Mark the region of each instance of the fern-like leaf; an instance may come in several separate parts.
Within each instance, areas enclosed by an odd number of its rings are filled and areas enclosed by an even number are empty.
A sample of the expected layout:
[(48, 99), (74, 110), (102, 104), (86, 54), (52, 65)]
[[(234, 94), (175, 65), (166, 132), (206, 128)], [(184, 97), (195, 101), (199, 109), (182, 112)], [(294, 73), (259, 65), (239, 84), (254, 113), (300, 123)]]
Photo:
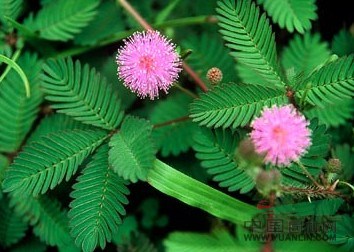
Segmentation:
[(153, 168), (153, 163), (155, 159), (155, 153), (156, 153), (151, 134), (152, 126), (148, 121), (129, 116), (127, 116), (123, 122), (120, 131), (113, 136), (110, 141), (109, 144), (111, 148), (109, 152), (109, 161), (115, 171), (120, 176), (127, 180), (134, 182), (138, 180), (146, 180), (149, 169)]
[(295, 30), (301, 33), (311, 29), (311, 21), (316, 20), (317, 16), (316, 12), (317, 8), (315, 0), (305, 0), (307, 1), (299, 0), (264, 0), (262, 1), (264, 8), (267, 12), (272, 18), (273, 22), (278, 24), (282, 28), (286, 28), (289, 32), (293, 32)]
[(80, 61), (73, 62), (71, 58), (65, 59), (49, 60), (44, 67), (45, 74), (43, 77), (43, 81), (42, 85), (46, 95), (47, 100), (55, 103), (51, 106), (61, 113), (64, 113), (75, 118), (75, 119), (84, 123), (107, 129), (113, 129), (117, 127), (121, 121), (123, 116), (121, 109), (121, 104), (118, 95), (112, 87), (107, 83), (105, 78), (101, 78), (100, 74), (96, 73), (95, 69), (90, 69), (88, 65), (81, 66)]
[(5, 197), (0, 200), (0, 245), (3, 247), (7, 247), (18, 242), (22, 238), (23, 238), (28, 227), (27, 223), (24, 222), (20, 216), (9, 207), (8, 199)]
[(68, 131), (76, 129), (82, 129), (80, 130), (91, 129), (92, 131), (93, 127), (92, 126), (79, 122), (64, 114), (60, 114), (56, 113), (48, 116), (41, 120), (38, 126), (37, 127), (27, 140), (27, 143), (31, 143), (31, 142), (40, 140), (42, 136), (48, 135), (52, 133), (64, 131)]
[(267, 79), (264, 78), (259, 72), (248, 66), (244, 64), (237, 62), (236, 65), (236, 71), (238, 76), (241, 80), (242, 83), (264, 86), (271, 86), (271, 82), (270, 84)]
[[(153, 129), (152, 135), (157, 145), (161, 152), (162, 156), (174, 155), (176, 156), (183, 152), (185, 152), (191, 147), (193, 142), (192, 137), (194, 133), (198, 126), (192, 122), (187, 120), (175, 123), (161, 127), (157, 127)], [(178, 93), (177, 95), (169, 96), (168, 100), (161, 101), (156, 105), (151, 113), (150, 119), (152, 123), (156, 125), (187, 116), (188, 112), (189, 104), (193, 100), (184, 94)]]
[(31, 194), (35, 196), (41, 193), (44, 194), (49, 188), (52, 189), (65, 179), (67, 181), (75, 174), (79, 166), (89, 154), (93, 152), (107, 137), (106, 131), (92, 131), (74, 130), (59, 133), (55, 133), (48, 136), (42, 137), (40, 141), (31, 144), (25, 147), (21, 153), (16, 157), (13, 163), (8, 169), (3, 185), (6, 192), (14, 191), (27, 195)]
[(300, 99), (305, 93), (306, 97), (306, 101), (313, 105), (321, 106), (323, 107), (327, 103), (333, 104), (343, 99), (351, 98), (354, 94), (354, 54), (347, 57), (343, 57), (328, 64), (324, 66), (314, 73), (309, 80), (309, 85), (302, 85), (297, 92), (297, 95)]
[(0, 200), (1, 200), (3, 196), (2, 187), (2, 183), (5, 176), (5, 173), (9, 165), (9, 161), (8, 158), (0, 154)]
[[(326, 165), (326, 160), (323, 158), (327, 155), (329, 148), (330, 136), (326, 132), (326, 127), (323, 125), (319, 125), (318, 119), (313, 119), (310, 123), (309, 127), (311, 131), (311, 145), (308, 150), (306, 154), (299, 160), (306, 168), (311, 175), (316, 178), (318, 177), (320, 173), (322, 168)], [(311, 183), (309, 179), (303, 172), (300, 166), (294, 162), (291, 166), (285, 169), (281, 169), (283, 176), (282, 182), (286, 185), (302, 187)]]
[(196, 157), (202, 161), (201, 164), (207, 171), (207, 172), (213, 176), (213, 180), (219, 183), (219, 186), (228, 188), (228, 191), (233, 191), (240, 190), (241, 193), (245, 193), (253, 189), (255, 185), (253, 178), (242, 169), (238, 167), (234, 160), (234, 153), (239, 140), (236, 134), (232, 134), (229, 130), (216, 129), (214, 134), (211, 130), (205, 128), (197, 133), (194, 138), (195, 142), (193, 147), (196, 152)]
[(230, 53), (228, 49), (219, 45), (222, 44), (222, 40), (218, 37), (213, 34), (204, 33), (200, 36), (193, 36), (189, 37), (184, 41), (183, 46), (187, 48), (192, 50), (192, 53), (187, 59), (188, 62), (194, 70), (198, 72), (202, 79), (207, 83), (209, 83), (206, 76), (207, 72), (210, 68), (215, 67), (219, 68), (223, 73), (223, 77), (222, 82), (227, 83), (227, 82), (236, 81), (234, 63), (232, 57), (228, 54)]
[(340, 56), (348, 55), (354, 53), (354, 35), (349, 31), (345, 29), (342, 29), (339, 33), (334, 36), (332, 43), (332, 52)]
[(327, 103), (322, 106), (324, 107), (315, 107), (307, 111), (305, 111), (305, 114), (309, 119), (318, 118), (320, 123), (325, 125), (328, 126), (337, 127), (346, 123), (346, 121), (352, 118), (353, 118), (354, 112), (354, 101), (351, 99), (344, 99), (339, 101), (334, 104), (329, 104)]
[(221, 85), (215, 88), (194, 101), (191, 105), (190, 113), (193, 120), (201, 125), (205, 125), (208, 127), (218, 127), (222, 126), (224, 128), (230, 127), (234, 128), (247, 125), (253, 117), (258, 115), (264, 106), (270, 106), (277, 103), (279, 105), (287, 103), (287, 98), (282, 91), (266, 87), (254, 85), (237, 85), (232, 83), (228, 85)]
[(75, 34), (80, 33), (83, 28), (88, 25), (91, 20), (96, 16), (96, 9), (99, 4), (98, 0), (60, 0), (56, 1), (52, 1), (47, 4), (45, 4), (33, 20), (26, 25), (31, 29), (39, 32), (40, 37), (50, 40), (67, 41), (73, 38)]
[(218, 24), (221, 29), (220, 31), (223, 37), (226, 42), (226, 46), (232, 50), (231, 55), (235, 57), (236, 60), (252, 68), (258, 72), (273, 85), (280, 87), (284, 86), (277, 59), (274, 35), (265, 14), (260, 15), (259, 8), (249, 0), (223, 0), (217, 2), (218, 6), (216, 10), (218, 14)]
[(0, 0), (0, 20), (3, 24), (7, 24), (7, 19), (6, 21), (5, 17), (8, 17), (14, 20), (18, 19), (17, 18), (20, 14), (22, 10), (23, 6), (23, 0)]
[(112, 239), (112, 234), (118, 231), (118, 225), (122, 223), (121, 216), (125, 214), (124, 206), (128, 201), (125, 195), (129, 194), (129, 190), (126, 186), (126, 182), (115, 173), (108, 164), (108, 145), (104, 145), (98, 149), (91, 162), (85, 168), (77, 180), (78, 181), (73, 187), (74, 191), (70, 194), (74, 199), (70, 204), (71, 209), (69, 213), (71, 233), (77, 245), (82, 248), (84, 252), (93, 251), (98, 244), (104, 250), (107, 240), (109, 243)]
[(289, 69), (294, 68), (295, 73), (302, 73), (306, 76), (316, 67), (330, 57), (330, 52), (327, 43), (320, 41), (320, 34), (315, 34), (311, 35), (310, 33), (307, 33), (302, 36), (296, 35), (290, 42), (288, 46), (284, 49), (282, 57), (282, 64), (285, 69)]
[(337, 238), (329, 241), (329, 243), (334, 244), (338, 246), (344, 251), (350, 252), (354, 250), (354, 216), (351, 217), (347, 215), (343, 215), (339, 216), (336, 217), (341, 217), (338, 219), (340, 220), (336, 222), (336, 228), (329, 235), (333, 235)]
[(13, 70), (10, 71), (0, 86), (0, 152), (13, 152), (17, 150), (30, 130), (39, 110), (39, 104), (43, 101), (42, 93), (40, 89), (40, 75), (42, 66), (42, 62), (36, 55), (25, 53), (19, 58), (18, 63), (19, 65), (25, 73), (29, 81), (31, 93), (31, 97), (27, 97), (23, 85), (22, 81), (18, 73)]

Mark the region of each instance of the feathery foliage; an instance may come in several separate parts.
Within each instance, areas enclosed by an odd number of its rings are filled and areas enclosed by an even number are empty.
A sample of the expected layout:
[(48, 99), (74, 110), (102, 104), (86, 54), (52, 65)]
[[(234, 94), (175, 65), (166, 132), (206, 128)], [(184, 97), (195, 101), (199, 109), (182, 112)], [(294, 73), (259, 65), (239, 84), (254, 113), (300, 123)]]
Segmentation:
[(345, 29), (342, 29), (339, 33), (334, 36), (332, 43), (332, 52), (340, 56), (348, 55), (354, 53), (354, 34), (349, 31)]
[(315, 34), (305, 33), (303, 36), (295, 35), (293, 39), (290, 42), (288, 46), (284, 49), (281, 60), (282, 64), (285, 69), (289, 69), (294, 68), (295, 73), (302, 73), (306, 76), (314, 69), (320, 64), (324, 62), (329, 58), (330, 54), (329, 48), (327, 43), (320, 41), (320, 34)]
[(79, 166), (89, 154), (93, 152), (108, 136), (104, 131), (74, 130), (58, 133), (54, 133), (48, 136), (43, 137), (38, 141), (32, 143), (24, 148), (22, 152), (16, 157), (13, 163), (8, 170), (3, 185), (6, 192), (14, 191), (23, 194), (27, 195), (31, 194), (35, 196), (39, 194), (44, 194), (49, 188), (52, 189), (65, 179), (67, 181), (75, 174)]
[(0, 0), (0, 21), (4, 24), (6, 24), (7, 23), (4, 17), (9, 17), (15, 20), (17, 19), (21, 12), (23, 7), (23, 0)]
[(253, 189), (255, 185), (253, 178), (237, 165), (234, 159), (235, 149), (239, 142), (239, 138), (236, 133), (233, 133), (229, 130), (216, 129), (214, 134), (210, 129), (205, 128), (202, 130), (197, 132), (194, 139), (196, 143), (192, 146), (196, 152), (196, 157), (202, 161), (201, 164), (207, 171), (207, 172), (213, 176), (213, 180), (219, 183), (219, 186), (228, 188), (228, 191), (233, 191), (240, 190), (241, 193), (246, 193)]
[(286, 28), (290, 32), (299, 31), (297, 32), (303, 33), (308, 30), (312, 28), (311, 21), (318, 19), (316, 13), (317, 7), (314, 0), (286, 0), (288, 1), (280, 0), (262, 0), (258, 2), (263, 4), (264, 9), (267, 11), (268, 15), (272, 17), (273, 22), (278, 24), (282, 28)]
[(239, 62), (237, 62), (236, 65), (236, 70), (237, 74), (240, 79), (242, 83), (264, 86), (271, 86), (267, 79), (264, 78), (259, 72), (248, 66)]
[(348, 252), (353, 251), (354, 247), (354, 218), (353, 216), (351, 217), (347, 215), (339, 215), (340, 219), (336, 224), (336, 228), (334, 234), (336, 238), (335, 240), (330, 240), (329, 243), (339, 245), (343, 250)]
[(333, 104), (339, 101), (344, 99), (351, 98), (354, 94), (354, 54), (349, 56), (340, 58), (327, 64), (314, 73), (310, 78), (308, 82), (298, 88), (297, 95), (300, 99), (305, 94), (306, 101), (313, 105), (319, 106), (323, 106), (327, 103)]
[(224, 47), (220, 46), (222, 40), (218, 37), (212, 34), (203, 33), (203, 35), (199, 36), (192, 36), (187, 39), (182, 45), (187, 48), (192, 50), (192, 54), (187, 58), (187, 62), (190, 64), (193, 69), (199, 73), (201, 78), (207, 83), (208, 83), (206, 76), (207, 72), (210, 68), (215, 67), (219, 68), (223, 72), (223, 77), (222, 82), (227, 83), (227, 82), (236, 81), (234, 63), (232, 59), (229, 54), (230, 53), (228, 49)]
[(42, 65), (42, 61), (34, 54), (25, 53), (19, 58), (18, 63), (27, 76), (30, 86), (31, 95), (27, 98), (20, 76), (14, 70), (10, 70), (3, 81), (0, 85), (0, 152), (13, 152), (17, 150), (30, 130), (39, 110), (39, 105), (42, 101), (42, 93), (40, 89), (40, 76)]
[(304, 112), (306, 116), (311, 119), (318, 118), (319, 122), (328, 126), (337, 127), (346, 123), (347, 120), (353, 118), (354, 112), (354, 101), (351, 99), (343, 99), (339, 101), (337, 101), (333, 104), (326, 103), (321, 107), (314, 107)]
[(152, 168), (156, 153), (151, 134), (152, 132), (152, 125), (147, 121), (143, 119), (139, 119), (128, 115), (123, 122), (120, 131), (111, 138), (109, 145), (111, 148), (109, 152), (109, 161), (114, 171), (118, 173), (118, 175), (132, 182), (136, 182), (139, 180), (146, 180), (147, 174), (150, 168)]
[[(196, 124), (195, 124), (189, 120), (178, 122), (161, 127), (154, 128), (152, 132), (153, 139), (161, 153), (161, 155), (165, 157), (171, 155), (177, 156), (183, 152), (186, 152), (192, 146), (194, 133), (197, 129)], [(188, 115), (188, 109), (192, 99), (184, 94), (171, 95), (168, 100), (159, 101), (153, 109), (150, 115), (151, 124), (157, 125), (168, 122), (177, 118), (182, 118)]]
[(334, 158), (338, 158), (341, 162), (341, 169), (342, 171), (340, 175), (344, 180), (349, 181), (354, 175), (354, 168), (353, 170), (354, 164), (354, 157), (353, 152), (348, 144), (344, 144), (335, 146), (333, 153), (334, 157)]
[(277, 59), (275, 40), (274, 35), (265, 14), (260, 15), (259, 8), (250, 0), (223, 0), (217, 2), (218, 6), (216, 10), (218, 14), (218, 24), (221, 29), (220, 32), (226, 42), (226, 46), (232, 50), (231, 55), (238, 61), (254, 69), (270, 83), (275, 86), (283, 86), (284, 82), (282, 78)]
[(9, 160), (4, 156), (0, 154), (0, 200), (2, 199), (3, 195), (2, 188), (2, 184), (5, 174), (6, 170), (9, 165)]
[(83, 28), (88, 25), (91, 20), (95, 17), (97, 7), (99, 4), (99, 0), (79, 0), (75, 1), (69, 0), (60, 0), (56, 1), (52, 1), (44, 5), (40, 11), (37, 14), (34, 19), (29, 21), (27, 25), (31, 30), (38, 31), (41, 38), (59, 41), (67, 41), (73, 38), (75, 34), (80, 33)]
[(122, 223), (121, 216), (125, 214), (124, 206), (128, 201), (125, 195), (129, 194), (129, 190), (126, 186), (126, 182), (115, 173), (108, 164), (108, 145), (103, 145), (97, 151), (93, 157), (92, 161), (87, 165), (78, 178), (76, 183), (73, 187), (74, 190), (70, 196), (75, 199), (69, 204), (71, 209), (69, 213), (71, 233), (75, 238), (75, 243), (85, 251), (93, 251), (98, 244), (104, 250), (106, 243), (106, 239), (109, 243), (112, 238), (112, 234), (118, 231), (118, 225)]
[(66, 59), (50, 60), (45, 64), (44, 69), (43, 83), (42, 84), (47, 100), (54, 102), (51, 106), (59, 112), (67, 114), (84, 123), (89, 124), (106, 129), (113, 129), (117, 127), (123, 118), (123, 113), (120, 108), (121, 107), (120, 100), (112, 86), (107, 83), (105, 78), (101, 78), (100, 74), (96, 73), (95, 69), (90, 69), (87, 63), (82, 67), (79, 61), (73, 62), (71, 58)]
[(200, 99), (196, 99), (191, 105), (190, 113), (193, 120), (201, 125), (205, 125), (208, 127), (214, 127), (216, 128), (221, 126), (224, 128), (230, 127), (234, 128), (247, 125), (253, 117), (258, 115), (264, 106), (270, 106), (275, 104), (280, 105), (287, 103), (287, 98), (283, 92), (272, 88), (253, 85), (239, 85), (233, 83), (226, 85), (221, 85), (201, 96)]
[(0, 201), (0, 246), (7, 247), (18, 242), (22, 238), (24, 237), (28, 226), (17, 213), (12, 211), (9, 206), (7, 197), (3, 197)]

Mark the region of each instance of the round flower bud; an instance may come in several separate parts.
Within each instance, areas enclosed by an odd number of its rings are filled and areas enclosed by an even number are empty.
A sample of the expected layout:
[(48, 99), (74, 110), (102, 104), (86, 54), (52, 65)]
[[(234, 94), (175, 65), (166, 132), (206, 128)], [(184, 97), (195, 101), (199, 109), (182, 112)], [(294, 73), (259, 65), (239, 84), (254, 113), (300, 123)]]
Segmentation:
[(256, 186), (259, 192), (265, 196), (267, 196), (273, 191), (277, 192), (281, 182), (281, 175), (279, 171), (275, 169), (268, 171), (262, 170), (260, 171), (256, 178)]
[(223, 78), (223, 74), (221, 70), (219, 68), (215, 67), (214, 67), (210, 69), (209, 69), (206, 75), (207, 78), (211, 84), (215, 85), (221, 82), (222, 78)]
[(335, 158), (332, 158), (328, 160), (327, 167), (328, 172), (333, 173), (339, 173), (341, 170), (341, 162), (340, 160)]

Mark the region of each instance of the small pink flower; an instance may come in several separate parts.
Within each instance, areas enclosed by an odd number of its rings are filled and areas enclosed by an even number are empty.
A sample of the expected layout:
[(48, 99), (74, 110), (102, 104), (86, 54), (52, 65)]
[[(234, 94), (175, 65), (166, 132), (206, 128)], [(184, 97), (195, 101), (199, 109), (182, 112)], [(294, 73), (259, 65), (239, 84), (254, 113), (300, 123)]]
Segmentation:
[(161, 88), (166, 94), (168, 90), (176, 80), (181, 69), (181, 60), (175, 49), (175, 45), (157, 31), (150, 31), (136, 32), (125, 41), (126, 43), (118, 52), (116, 59), (118, 66), (118, 74), (120, 79), (123, 80), (125, 86), (135, 92), (142, 98), (149, 96), (152, 100), (159, 95), (159, 91)]
[(304, 116), (298, 113), (292, 105), (286, 105), (288, 106), (267, 108), (264, 109), (261, 116), (253, 121), (251, 125), (253, 129), (250, 136), (254, 144), (257, 153), (265, 155), (265, 161), (272, 164), (282, 166), (280, 165), (288, 166), (290, 162), (299, 160), (300, 157), (306, 153), (307, 149), (311, 144), (311, 138), (310, 140), (311, 130), (307, 127), (309, 123)]

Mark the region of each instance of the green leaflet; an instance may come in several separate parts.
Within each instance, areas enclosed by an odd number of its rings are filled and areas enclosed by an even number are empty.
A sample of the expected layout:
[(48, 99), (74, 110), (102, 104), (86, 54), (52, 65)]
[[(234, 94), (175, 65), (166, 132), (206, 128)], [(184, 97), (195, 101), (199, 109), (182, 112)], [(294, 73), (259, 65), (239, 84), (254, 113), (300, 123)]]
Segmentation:
[(345, 29), (342, 29), (338, 34), (334, 36), (332, 43), (332, 52), (340, 56), (348, 55), (354, 53), (354, 35), (349, 31)]
[(122, 221), (120, 216), (125, 215), (124, 205), (128, 203), (126, 196), (129, 192), (125, 181), (116, 174), (111, 168), (108, 163), (108, 145), (102, 145), (94, 155), (92, 160), (84, 169), (81, 175), (77, 178), (77, 182), (73, 187), (74, 191), (70, 194), (73, 200), (70, 204), (70, 209), (69, 213), (71, 234), (75, 239), (76, 244), (85, 252), (90, 251), (94, 251), (97, 245), (104, 249), (107, 241), (110, 242), (113, 234), (117, 232)]
[(65, 59), (49, 60), (45, 66), (42, 86), (46, 95), (47, 100), (55, 103), (51, 106), (61, 113), (64, 113), (83, 123), (89, 124), (106, 129), (113, 129), (117, 127), (123, 118), (123, 111), (121, 111), (121, 103), (117, 93), (110, 84), (107, 83), (105, 78), (101, 78), (100, 74), (97, 73), (94, 68), (90, 69), (88, 65), (81, 66), (80, 61), (73, 62), (71, 58)]
[(9, 165), (9, 161), (8, 158), (0, 154), (0, 200), (2, 199), (3, 195), (2, 188), (2, 184), (5, 174), (6, 171)]
[(218, 24), (221, 29), (220, 32), (226, 42), (226, 46), (232, 50), (231, 55), (235, 57), (236, 60), (254, 69), (274, 86), (282, 88), (285, 84), (281, 75), (277, 59), (274, 35), (265, 14), (261, 15), (258, 7), (249, 0), (223, 0), (217, 2), (218, 6), (216, 10), (218, 14)]
[(187, 38), (183, 44), (184, 47), (192, 50), (192, 54), (187, 58), (187, 61), (194, 70), (198, 72), (200, 76), (204, 81), (205, 83), (209, 83), (209, 82), (206, 76), (207, 72), (210, 68), (215, 67), (219, 68), (223, 73), (223, 77), (222, 82), (226, 83), (237, 80), (235, 73), (234, 63), (232, 59), (229, 54), (229, 50), (227, 48), (220, 46), (222, 42), (220, 38), (213, 34), (203, 33), (202, 36), (192, 36)]
[(240, 190), (241, 193), (246, 193), (253, 189), (255, 185), (253, 178), (237, 165), (234, 159), (235, 150), (239, 142), (239, 138), (236, 133), (234, 134), (229, 130), (224, 130), (218, 129), (213, 132), (209, 129), (204, 128), (193, 137), (195, 141), (193, 148), (196, 152), (196, 157), (201, 160), (201, 164), (207, 171), (207, 172), (213, 176), (213, 180), (219, 183), (219, 186), (228, 188), (228, 191), (235, 191)]
[(330, 55), (330, 51), (328, 47), (328, 43), (320, 41), (320, 34), (315, 34), (305, 33), (303, 36), (297, 35), (290, 41), (288, 46), (284, 49), (281, 60), (282, 65), (286, 69), (291, 69), (293, 68), (296, 74), (303, 74), (306, 76), (314, 69), (320, 64), (324, 62), (328, 59)]
[[(177, 156), (183, 152), (186, 152), (191, 146), (193, 142), (192, 136), (197, 129), (197, 125), (189, 120), (186, 120), (161, 127), (153, 128), (152, 135), (156, 144), (160, 150), (162, 156), (165, 157), (171, 155)], [(188, 109), (192, 99), (184, 94), (180, 93), (176, 93), (178, 94), (169, 96), (167, 100), (157, 102), (150, 114), (150, 119), (152, 124), (156, 125), (180, 118), (188, 116)]]
[(109, 162), (115, 172), (123, 178), (132, 182), (136, 182), (139, 180), (145, 180), (149, 170), (152, 168), (156, 153), (151, 134), (152, 126), (149, 122), (143, 119), (139, 119), (128, 115), (123, 122), (120, 131), (111, 137), (109, 144), (110, 148), (109, 155)]
[(4, 24), (6, 25), (7, 24), (7, 20), (3, 17), (9, 17), (15, 20), (17, 19), (17, 18), (20, 14), (24, 6), (23, 5), (23, 0), (0, 0), (0, 21)]
[(41, 38), (60, 41), (67, 41), (75, 37), (73, 35), (80, 33), (83, 28), (89, 24), (96, 14), (96, 9), (99, 3), (98, 0), (60, 0), (56, 1), (52, 1), (42, 7), (33, 20), (28, 20), (26, 26), (32, 30), (39, 32)]
[(273, 85), (266, 80), (259, 72), (248, 66), (244, 64), (237, 62), (236, 65), (236, 70), (237, 74), (241, 80), (242, 83), (264, 86), (269, 86)]
[(340, 220), (336, 223), (336, 229), (334, 233), (331, 233), (335, 235), (336, 239), (334, 240), (329, 241), (329, 243), (337, 245), (339, 245), (343, 250), (348, 252), (353, 251), (354, 247), (354, 218), (353, 216), (351, 217), (347, 215), (339, 215)]
[[(324, 168), (327, 163), (325, 159), (324, 159), (327, 155), (329, 148), (330, 140), (330, 136), (327, 134), (325, 125), (319, 125), (318, 119), (312, 119), (309, 126), (311, 130), (311, 139), (312, 143), (307, 152), (299, 161), (306, 167), (308, 171), (313, 177), (317, 178), (320, 173), (322, 168)], [(303, 172), (301, 168), (295, 163), (291, 164), (293, 165), (280, 170), (283, 176), (282, 181), (285, 185), (293, 186), (302, 187), (311, 183), (309, 179)]]
[(61, 210), (61, 206), (57, 200), (49, 198), (46, 196), (37, 197), (35, 198), (31, 196), (25, 196), (21, 194), (14, 193), (10, 193), (10, 206), (14, 207), (14, 211), (18, 214), (23, 217), (24, 220), (33, 226), (34, 234), (40, 238), (40, 240), (51, 246), (57, 246), (60, 248), (67, 248), (73, 246), (74, 242), (69, 232), (67, 213), (65, 210)]
[(327, 64), (314, 73), (309, 79), (306, 83), (296, 90), (297, 97), (300, 98), (305, 94), (306, 101), (313, 105), (323, 107), (327, 103), (333, 104), (343, 99), (351, 98), (354, 94), (354, 54), (349, 56), (340, 58)]
[(13, 244), (17, 243), (21, 238), (23, 238), (28, 227), (27, 223), (24, 222), (20, 216), (9, 207), (9, 203), (7, 197), (3, 197), (0, 201), (0, 247), (8, 247)]
[(303, 33), (312, 28), (311, 21), (316, 20), (318, 16), (317, 16), (316, 12), (317, 8), (315, 0), (286, 0), (288, 1), (280, 0), (262, 0), (258, 2), (263, 4), (264, 8), (267, 12), (272, 18), (273, 22), (277, 23), (282, 28), (286, 28), (290, 32), (294, 32), (294, 30)]
[(322, 107), (315, 107), (308, 110), (304, 112), (307, 117), (311, 119), (318, 118), (319, 122), (328, 126), (337, 127), (346, 123), (349, 119), (353, 118), (354, 112), (354, 100), (345, 98), (339, 101), (334, 104), (325, 103)]
[(88, 129), (94, 129), (92, 126), (79, 122), (64, 114), (51, 114), (46, 117), (42, 119), (37, 127), (27, 140), (27, 143), (30, 143), (34, 141), (39, 141), (41, 138), (43, 136), (62, 131), (70, 131), (76, 129), (83, 129), (81, 130)]
[(0, 85), (0, 152), (13, 152), (17, 150), (23, 141), (26, 135), (31, 128), (33, 123), (37, 116), (39, 106), (43, 99), (40, 87), (41, 82), (40, 77), (42, 65), (42, 61), (34, 54), (25, 53), (18, 59), (18, 64), (26, 74), (30, 85), (31, 95), (27, 98), (20, 76), (14, 70), (10, 70), (4, 80)]
[(197, 122), (201, 125), (205, 125), (208, 127), (221, 127), (225, 128), (230, 127), (234, 128), (247, 125), (253, 117), (258, 115), (264, 106), (268, 106), (269, 107), (275, 104), (280, 105), (287, 103), (287, 98), (283, 91), (256, 85), (239, 85), (232, 83), (225, 85), (221, 85), (206, 93), (201, 96), (200, 99), (196, 99), (191, 105), (190, 114), (194, 122)]
[(354, 168), (353, 170), (354, 164), (354, 159), (353, 150), (351, 150), (349, 145), (347, 144), (342, 144), (344, 145), (339, 145), (335, 146), (333, 153), (333, 158), (338, 158), (341, 162), (341, 168), (342, 172), (340, 173), (340, 177), (345, 181), (350, 181), (354, 174)]
[(230, 221), (230, 222), (243, 225), (244, 221), (248, 221), (252, 219), (253, 216), (261, 212), (257, 208), (231, 197), (176, 170), (157, 159), (154, 164), (154, 168), (150, 170), (147, 178), (147, 182), (158, 190), (187, 204), (201, 209), (219, 218)]
[(52, 189), (65, 179), (67, 181), (75, 174), (79, 166), (89, 154), (93, 152), (107, 137), (106, 132), (98, 130), (94, 131), (73, 130), (58, 133), (54, 133), (47, 136), (43, 137), (38, 141), (30, 144), (24, 148), (22, 152), (18, 155), (8, 169), (3, 183), (4, 191), (9, 192), (14, 191), (21, 194), (35, 196), (39, 194), (44, 194), (49, 188)]
[(84, 45), (93, 45), (97, 43), (97, 42), (125, 29), (123, 20), (121, 10), (119, 5), (112, 1), (104, 1), (100, 3), (97, 9), (97, 14), (91, 22), (87, 26), (82, 29), (80, 33), (75, 36), (74, 41), (75, 44)]

